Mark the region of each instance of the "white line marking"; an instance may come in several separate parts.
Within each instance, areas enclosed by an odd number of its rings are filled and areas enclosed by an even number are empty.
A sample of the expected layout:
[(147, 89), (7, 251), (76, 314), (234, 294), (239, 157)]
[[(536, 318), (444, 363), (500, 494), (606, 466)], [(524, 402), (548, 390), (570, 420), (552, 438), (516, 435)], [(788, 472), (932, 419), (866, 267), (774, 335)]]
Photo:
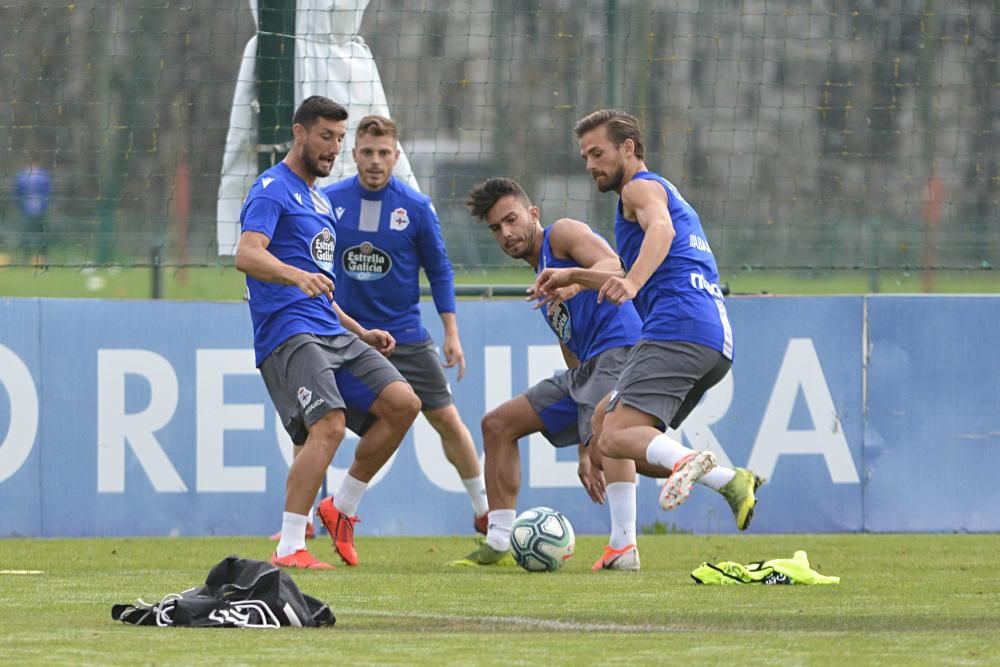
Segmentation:
[(505, 625), (537, 630), (543, 630), (630, 633), (660, 633), (685, 631), (683, 627), (662, 625), (577, 622), (519, 616), (467, 616), (410, 611), (403, 612), (363, 609), (350, 609), (338, 608), (333, 611), (337, 614), (391, 618), (416, 619), (459, 623), (488, 625), (493, 628)]
[(0, 571), (0, 575), (34, 575), (43, 574), (44, 572), (40, 570), (23, 570), (5, 569)]

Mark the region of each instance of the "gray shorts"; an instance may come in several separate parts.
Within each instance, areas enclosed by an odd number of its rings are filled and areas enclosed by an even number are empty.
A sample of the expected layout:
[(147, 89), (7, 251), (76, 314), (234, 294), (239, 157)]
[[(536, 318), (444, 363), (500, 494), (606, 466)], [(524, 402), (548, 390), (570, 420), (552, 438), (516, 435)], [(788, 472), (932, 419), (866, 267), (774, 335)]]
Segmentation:
[(531, 406), (541, 419), (546, 428), (541, 432), (554, 447), (563, 447), (588, 442), (592, 434), (591, 419), (597, 405), (614, 387), (628, 356), (630, 347), (611, 348), (588, 360), (577, 368), (571, 369), (540, 382), (528, 389), (525, 394)]
[(352, 333), (347, 332), (336, 336), (318, 336), (311, 334), (297, 334), (279, 345), (261, 364), (260, 371), (271, 398), (286, 430), (296, 445), (304, 444), (310, 427), (331, 410), (342, 409), (347, 412), (347, 427), (361, 435), (376, 419), (368, 411), (378, 395), (388, 384), (404, 379), (387, 359)]
[(438, 351), (432, 340), (428, 339), (424, 342), (411, 344), (398, 344), (388, 360), (401, 374), (411, 386), (421, 401), (423, 411), (440, 409), (452, 404), (453, 398), (441, 362)]
[(632, 349), (606, 410), (610, 412), (621, 402), (656, 418), (660, 429), (665, 431), (665, 424), (676, 429), (698, 403), (706, 391), (720, 381), (730, 369), (732, 362), (715, 349), (696, 344), (682, 341), (665, 341), (644, 339)]

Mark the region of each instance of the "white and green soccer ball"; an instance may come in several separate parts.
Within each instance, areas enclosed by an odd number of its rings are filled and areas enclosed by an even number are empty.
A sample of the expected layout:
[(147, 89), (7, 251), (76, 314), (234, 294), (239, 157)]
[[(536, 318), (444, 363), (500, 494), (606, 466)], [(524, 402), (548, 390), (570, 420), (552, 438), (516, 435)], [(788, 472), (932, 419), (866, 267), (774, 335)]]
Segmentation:
[(517, 563), (524, 569), (532, 572), (553, 571), (560, 569), (567, 560), (573, 555), (575, 546), (575, 537), (573, 529), (567, 518), (558, 511), (545, 507), (537, 507), (525, 511), (516, 517), (512, 527), (511, 540), (512, 552)]

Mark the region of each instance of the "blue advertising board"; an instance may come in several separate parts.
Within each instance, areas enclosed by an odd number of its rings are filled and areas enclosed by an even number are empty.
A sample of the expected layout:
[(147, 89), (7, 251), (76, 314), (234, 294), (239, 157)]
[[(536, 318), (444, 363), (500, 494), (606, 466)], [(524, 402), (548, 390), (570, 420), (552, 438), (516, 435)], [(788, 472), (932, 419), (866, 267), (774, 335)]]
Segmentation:
[[(264, 535), (279, 527), (291, 448), (253, 363), (251, 328), (246, 304), (36, 299), (0, 299), (0, 536)], [(971, 344), (1000, 319), (1000, 298), (740, 297), (727, 303), (737, 342), (734, 370), (708, 393), (676, 435), (691, 447), (712, 449), (722, 465), (748, 466), (771, 480), (762, 489), (752, 532), (1000, 530), (1000, 515), (989, 511), (1000, 495), (984, 478), (998, 461), (997, 358)], [(557, 343), (541, 317), (521, 301), (461, 301), (457, 312), (469, 369), (460, 383), (450, 374), (456, 403), (482, 451), (478, 422), (488, 410), (564, 367)], [(471, 509), (461, 483), (430, 425), (420, 416), (394, 457), (374, 479), (360, 507), (363, 535), (471, 533)], [(605, 533), (610, 527), (607, 507), (593, 504), (579, 485), (575, 448), (553, 450), (540, 435), (522, 440), (522, 487), (518, 508), (547, 504), (566, 513), (579, 533)], [(702, 534), (735, 532), (731, 515), (721, 496), (699, 485), (685, 505), (670, 514), (658, 510), (656, 480), (640, 480), (638, 525), (657, 522)], [(347, 437), (327, 474), (327, 489), (336, 489), (349, 464), (357, 438)], [(430, 303), (421, 304), (427, 329), (440, 341), (440, 323)]]

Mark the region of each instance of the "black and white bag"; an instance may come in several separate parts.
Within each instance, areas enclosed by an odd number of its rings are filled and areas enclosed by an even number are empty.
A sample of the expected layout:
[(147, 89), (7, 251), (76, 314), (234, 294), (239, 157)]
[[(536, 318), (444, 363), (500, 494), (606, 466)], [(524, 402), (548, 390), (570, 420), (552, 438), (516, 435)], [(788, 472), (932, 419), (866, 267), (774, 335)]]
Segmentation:
[(133, 625), (212, 627), (275, 628), (282, 626), (309, 627), (334, 626), (336, 619), (329, 606), (320, 600), (302, 593), (288, 573), (269, 563), (229, 556), (214, 566), (208, 575), (204, 586), (189, 589), (179, 594), (169, 594), (156, 604), (148, 604), (141, 600), (134, 604), (121, 604), (112, 606), (112, 618)]

